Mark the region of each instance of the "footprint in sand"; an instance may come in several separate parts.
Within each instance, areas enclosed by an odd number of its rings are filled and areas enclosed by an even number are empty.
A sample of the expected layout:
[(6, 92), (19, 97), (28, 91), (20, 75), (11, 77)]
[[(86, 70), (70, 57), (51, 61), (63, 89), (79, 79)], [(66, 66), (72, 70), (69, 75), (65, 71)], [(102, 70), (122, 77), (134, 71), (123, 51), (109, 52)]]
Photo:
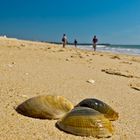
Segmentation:
[(118, 55), (115, 55), (110, 57), (112, 59), (116, 59), (120, 60), (120, 57)]
[(52, 48), (50, 47), (46, 48), (49, 50)]
[(81, 55), (79, 55), (79, 58), (85, 58)]
[(64, 59), (67, 61), (72, 61), (68, 58)]
[(65, 50), (64, 49), (60, 49), (60, 50), (57, 51), (59, 52), (64, 52)]

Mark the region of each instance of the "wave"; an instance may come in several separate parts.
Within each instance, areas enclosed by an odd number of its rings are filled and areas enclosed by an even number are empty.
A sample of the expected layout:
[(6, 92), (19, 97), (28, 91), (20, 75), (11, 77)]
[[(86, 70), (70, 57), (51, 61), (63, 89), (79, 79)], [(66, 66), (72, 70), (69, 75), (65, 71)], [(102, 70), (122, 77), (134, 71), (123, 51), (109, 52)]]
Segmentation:
[[(107, 52), (120, 53), (127, 54), (136, 55), (140, 55), (140, 46), (138, 45), (97, 45), (97, 51), (103, 51)], [(79, 45), (78, 48), (92, 50), (93, 49), (92, 45)]]

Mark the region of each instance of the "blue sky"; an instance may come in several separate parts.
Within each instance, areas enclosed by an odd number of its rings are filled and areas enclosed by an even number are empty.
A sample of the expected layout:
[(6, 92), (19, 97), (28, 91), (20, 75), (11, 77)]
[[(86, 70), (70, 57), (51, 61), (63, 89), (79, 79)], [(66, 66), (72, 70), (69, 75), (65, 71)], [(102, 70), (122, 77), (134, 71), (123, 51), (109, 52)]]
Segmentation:
[(55, 41), (61, 41), (61, 38), (64, 32), (67, 36), (70, 43), (76, 38), (80, 42), (86, 42), (90, 43), (92, 39), (93, 35), (97, 35), (100, 43), (126, 44), (140, 44), (140, 0), (0, 0), (0, 35), (6, 35), (10, 37), (14, 37), (23, 39)]

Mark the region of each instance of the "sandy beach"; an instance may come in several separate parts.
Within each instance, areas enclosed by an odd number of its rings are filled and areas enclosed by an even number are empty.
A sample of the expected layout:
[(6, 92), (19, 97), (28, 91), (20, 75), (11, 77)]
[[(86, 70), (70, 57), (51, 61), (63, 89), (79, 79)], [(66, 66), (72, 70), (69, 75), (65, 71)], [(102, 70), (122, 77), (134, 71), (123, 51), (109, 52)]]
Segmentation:
[[(111, 106), (115, 110), (119, 113), (119, 120), (112, 122), (115, 128), (115, 132), (111, 138), (105, 138), (109, 140), (140, 140), (140, 56), (136, 56), (120, 54), (107, 53), (90, 51), (77, 49), (72, 46), (64, 49), (62, 45), (58, 45), (40, 42), (36, 42), (0, 37), (0, 111), (1, 109), (0, 118), (0, 140), (86, 140), (95, 140), (98, 138), (90, 137), (84, 137), (72, 135), (59, 130), (55, 125), (58, 120), (43, 120), (26, 117), (17, 113), (14, 109), (22, 102), (32, 97), (40, 95), (60, 95), (65, 97), (75, 105), (85, 98), (96, 98), (105, 102)], [(87, 82), (89, 79), (95, 80), (94, 84)]]

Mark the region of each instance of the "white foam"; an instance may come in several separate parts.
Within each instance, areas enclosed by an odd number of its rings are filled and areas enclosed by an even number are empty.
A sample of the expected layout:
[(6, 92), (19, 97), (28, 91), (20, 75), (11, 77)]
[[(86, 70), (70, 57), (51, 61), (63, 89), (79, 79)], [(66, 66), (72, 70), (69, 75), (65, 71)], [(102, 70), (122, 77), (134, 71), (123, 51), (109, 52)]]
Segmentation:
[[(121, 46), (122, 47), (116, 46), (117, 47), (113, 46), (99, 45), (97, 45), (97, 51), (103, 51), (107, 52), (120, 53), (127, 54), (136, 55), (140, 55), (140, 49), (134, 48), (128, 48), (124, 47), (124, 48)], [(93, 46), (91, 45), (79, 45), (78, 48), (92, 50), (93, 48)]]

